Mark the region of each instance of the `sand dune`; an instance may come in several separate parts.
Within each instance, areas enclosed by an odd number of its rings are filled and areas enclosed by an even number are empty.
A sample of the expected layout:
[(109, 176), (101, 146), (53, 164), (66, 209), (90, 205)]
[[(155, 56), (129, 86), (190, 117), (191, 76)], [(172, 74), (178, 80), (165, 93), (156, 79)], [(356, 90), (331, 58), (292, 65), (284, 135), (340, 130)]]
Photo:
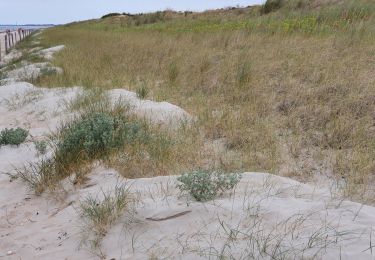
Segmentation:
[[(374, 259), (372, 252), (372, 228), (375, 223), (375, 208), (335, 197), (328, 189), (316, 187), (266, 173), (243, 173), (241, 181), (232, 193), (227, 193), (212, 201), (204, 203), (198, 202), (178, 190), (176, 176), (129, 180), (122, 177), (114, 170), (106, 168), (97, 162), (84, 185), (74, 185), (69, 178), (61, 182), (61, 189), (55, 193), (45, 193), (41, 196), (35, 196), (21, 180), (12, 178), (15, 169), (50, 156), (52, 151), (43, 156), (39, 156), (32, 141), (42, 140), (62, 123), (75, 114), (66, 108), (66, 104), (82, 92), (82, 88), (38, 88), (26, 82), (13, 82), (0, 86), (0, 128), (23, 127), (31, 132), (25, 143), (18, 146), (0, 146), (0, 258), (7, 259), (96, 259), (100, 256), (109, 259), (205, 259), (209, 258), (240, 259)], [(90, 195), (99, 197), (103, 192), (112, 190), (120, 183), (127, 185), (134, 202), (103, 238), (101, 252), (94, 252), (80, 243), (85, 234), (90, 236), (90, 230), (86, 229), (79, 212), (80, 201)], [(180, 122), (193, 120), (192, 116), (182, 109), (170, 103), (138, 99), (135, 93), (120, 88), (107, 92), (113, 104), (120, 100), (130, 105), (132, 112), (154, 123), (174, 128)], [(14, 71), (10, 76), (19, 79)]]
[[(267, 259), (271, 253), (283, 255), (289, 259), (299, 259), (302, 255), (306, 258), (314, 256), (325, 259), (373, 259), (369, 248), (375, 216), (375, 208), (333, 198), (329, 191), (265, 173), (244, 173), (240, 183), (232, 195), (226, 194), (214, 201), (203, 203), (194, 202), (191, 198), (180, 195), (176, 185), (176, 177), (160, 177), (148, 179), (127, 180), (122, 178), (113, 169), (106, 169), (98, 165), (89, 176), (89, 181), (82, 186), (74, 186), (67, 180), (59, 196), (45, 194), (40, 197), (34, 196), (20, 180), (11, 181), (7, 174), (29, 162), (40, 160), (30, 137), (27, 142), (18, 147), (4, 146), (0, 148), (0, 198), (0, 235), (2, 239), (0, 246), (0, 255), (12, 259), (87, 259), (96, 258), (85, 248), (79, 249), (82, 224), (78, 214), (79, 202), (89, 194), (97, 195), (103, 190), (110, 190), (120, 181), (128, 184), (137, 200), (133, 214), (125, 214), (109, 232), (103, 242), (102, 252), (109, 259), (145, 259), (155, 256), (171, 259), (181, 258), (185, 259), (214, 258), (219, 255), (232, 256), (236, 259), (246, 258), (251, 256)], [(33, 139), (43, 138), (47, 134), (55, 130), (62, 120), (66, 120), (70, 115), (63, 105), (65, 101), (74, 98), (81, 88), (61, 89), (49, 89), (37, 88), (30, 84), (21, 82), (0, 87), (0, 95), (2, 99), (0, 105), (0, 129), (21, 126), (29, 129)], [(159, 119), (165, 122), (186, 118), (186, 112), (170, 104), (136, 100), (135, 94), (124, 90), (115, 90), (110, 93), (113, 99), (120, 97), (127, 98), (134, 106), (136, 112), (147, 115), (147, 111), (162, 115)], [(153, 217), (167, 219), (162, 221), (148, 220)], [(260, 244), (268, 246), (266, 252), (262, 252)], [(189, 212), (184, 215), (172, 218), (180, 212)]]

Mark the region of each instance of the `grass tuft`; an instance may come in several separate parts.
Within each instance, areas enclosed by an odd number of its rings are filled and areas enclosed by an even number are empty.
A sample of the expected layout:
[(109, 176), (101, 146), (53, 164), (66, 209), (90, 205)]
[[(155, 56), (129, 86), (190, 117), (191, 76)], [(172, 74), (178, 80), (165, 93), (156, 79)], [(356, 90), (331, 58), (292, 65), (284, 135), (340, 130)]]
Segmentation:
[(93, 250), (99, 252), (99, 254), (103, 255), (100, 249), (102, 239), (104, 238), (108, 230), (124, 213), (124, 211), (131, 210), (131, 195), (126, 185), (116, 184), (113, 190), (109, 192), (102, 191), (99, 196), (95, 196), (90, 195), (80, 203), (79, 212), (84, 224), (83, 231), (84, 236), (83, 237), (82, 244), (87, 245)]
[(141, 99), (145, 99), (147, 98), (149, 94), (149, 90), (147, 86), (144, 82), (141, 82), (139, 86), (137, 87), (136, 92), (138, 98)]

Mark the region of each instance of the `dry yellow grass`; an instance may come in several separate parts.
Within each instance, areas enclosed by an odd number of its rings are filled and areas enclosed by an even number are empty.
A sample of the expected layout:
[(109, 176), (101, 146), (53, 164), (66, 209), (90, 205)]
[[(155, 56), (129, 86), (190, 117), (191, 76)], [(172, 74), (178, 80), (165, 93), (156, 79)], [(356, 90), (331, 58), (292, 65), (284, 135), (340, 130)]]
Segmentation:
[[(338, 181), (345, 179), (347, 195), (354, 196), (358, 199), (373, 199), (368, 194), (375, 171), (375, 91), (373, 74), (375, 67), (373, 60), (375, 51), (369, 17), (354, 13), (357, 22), (348, 23), (347, 16), (338, 16), (337, 23), (307, 24), (313, 27), (312, 33), (306, 33), (305, 25), (299, 25), (302, 31), (285, 31), (284, 26), (278, 31), (255, 31), (244, 28), (226, 29), (225, 23), (219, 22), (224, 29), (208, 26), (195, 30), (180, 30), (185, 22), (194, 29), (197, 24), (189, 24), (190, 20), (176, 20), (176, 31), (171, 21), (149, 26), (120, 26), (121, 19), (90, 22), (51, 29), (44, 32), (44, 44), (66, 44), (67, 48), (57, 56), (54, 63), (64, 69), (64, 74), (47, 76), (39, 79), (38, 84), (46, 86), (65, 86), (80, 85), (89, 87), (138, 89), (139, 84), (147, 84), (150, 97), (156, 100), (166, 100), (182, 107), (198, 118), (197, 126), (198, 130), (180, 135), (181, 139), (199, 140), (195, 142), (187, 142), (167, 158), (170, 162), (182, 155), (192, 158), (187, 164), (193, 167), (214, 167), (232, 171), (265, 171), (308, 180), (317, 175), (325, 175)], [(277, 20), (285, 10), (270, 15)], [(225, 22), (225, 16), (220, 13), (212, 15), (213, 21), (222, 15)], [(346, 20), (345, 27), (333, 27), (342, 22)], [(140, 170), (133, 176), (143, 176), (144, 171)], [(262, 16), (250, 19), (267, 19)], [(205, 19), (209, 19), (210, 14), (204, 14)], [(147, 163), (146, 169), (154, 167)], [(254, 13), (247, 11), (252, 18)], [(144, 162), (140, 156), (139, 163)], [(302, 18), (302, 22), (310, 21)]]

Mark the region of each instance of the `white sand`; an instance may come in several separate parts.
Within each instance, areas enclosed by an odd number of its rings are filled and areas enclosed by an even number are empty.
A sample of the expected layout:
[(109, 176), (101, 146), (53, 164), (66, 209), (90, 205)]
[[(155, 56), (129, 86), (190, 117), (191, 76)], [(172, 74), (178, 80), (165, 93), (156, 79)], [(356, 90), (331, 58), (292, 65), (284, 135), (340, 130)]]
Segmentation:
[[(181, 196), (176, 186), (176, 177), (159, 177), (147, 179), (125, 180), (113, 170), (97, 165), (89, 176), (89, 180), (83, 186), (74, 186), (68, 179), (63, 182), (63, 188), (59, 195), (44, 194), (40, 197), (35, 196), (19, 179), (11, 181), (7, 173), (12, 173), (13, 169), (40, 160), (32, 141), (42, 139), (57, 128), (61, 122), (68, 119), (72, 115), (63, 105), (81, 92), (81, 88), (48, 89), (38, 88), (28, 83), (21, 82), (0, 86), (0, 130), (11, 127), (23, 127), (31, 131), (27, 141), (18, 147), (0, 146), (0, 259), (98, 259), (87, 247), (79, 248), (82, 235), (82, 222), (77, 211), (80, 201), (90, 194), (97, 196), (103, 191), (112, 190), (118, 182), (127, 183), (136, 201), (135, 212), (125, 213), (109, 231), (102, 243), (102, 253), (109, 259), (147, 259), (151, 258), (176, 259), (217, 259), (220, 255), (227, 259), (279, 259), (308, 259), (314, 256), (318, 259), (375, 259), (369, 248), (373, 243), (370, 238), (374, 236), (372, 228), (375, 224), (375, 208), (333, 198), (328, 190), (300, 183), (292, 180), (263, 173), (244, 173), (242, 179), (233, 194), (225, 194), (216, 200), (204, 203), (196, 202), (187, 196)], [(134, 113), (147, 118), (156, 123), (175, 126), (181, 121), (191, 120), (191, 116), (182, 109), (169, 103), (139, 100), (134, 93), (118, 88), (109, 93), (114, 103), (120, 98), (131, 105)]]
[(53, 55), (58, 52), (64, 49), (65, 47), (64, 45), (61, 45), (53, 47), (46, 49), (41, 50), (37, 53), (41, 56), (48, 60), (52, 60), (53, 59)]
[(54, 67), (50, 65), (50, 64), (46, 62), (41, 62), (43, 63), (37, 63), (25, 65), (19, 68), (10, 71), (6, 73), (7, 77), (13, 82), (21, 81), (26, 80), (33, 80), (37, 78), (45, 71), (49, 73), (56, 73), (60, 74), (63, 73), (62, 69), (60, 68)]
[[(0, 79), (0, 85), (4, 85), (13, 83), (21, 81), (28, 81), (36, 79), (44, 73), (55, 73), (59, 74), (64, 73), (62, 69), (51, 65), (49, 62), (43, 62), (30, 64), (24, 60), (19, 67), (10, 70), (5, 67), (0, 70), (6, 75), (6, 79)], [(28, 51), (33, 54), (38, 55), (47, 60), (52, 60), (55, 53), (60, 51), (66, 47), (63, 45), (41, 50), (38, 46)], [(14, 49), (10, 53), (6, 55), (2, 58), (2, 62), (0, 62), (0, 66), (4, 66), (8, 63), (13, 60), (21, 57), (22, 53)]]

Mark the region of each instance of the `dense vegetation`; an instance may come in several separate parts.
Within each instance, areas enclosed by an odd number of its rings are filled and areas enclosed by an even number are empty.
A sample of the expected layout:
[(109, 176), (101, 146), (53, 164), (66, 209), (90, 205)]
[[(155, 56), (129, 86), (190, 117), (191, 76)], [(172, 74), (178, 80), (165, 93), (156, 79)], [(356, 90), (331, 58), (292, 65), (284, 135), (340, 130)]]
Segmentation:
[[(64, 69), (64, 75), (48, 75), (39, 79), (39, 84), (49, 86), (68, 86), (81, 85), (86, 87), (115, 88), (122, 87), (137, 90), (140, 96), (175, 103), (197, 117), (198, 131), (181, 133), (182, 139), (195, 141), (185, 143), (184, 156), (190, 155), (188, 162), (192, 168), (205, 168), (229, 171), (265, 171), (310, 180), (318, 176), (326, 176), (331, 180), (343, 182), (346, 194), (362, 199), (373, 199), (371, 184), (375, 171), (375, 117), (374, 56), (375, 2), (368, 0), (349, 1), (317, 0), (312, 1), (298, 0), (280, 1), (270, 0), (263, 6), (240, 8), (231, 8), (200, 13), (166, 11), (149, 14), (112, 16), (103, 19), (71, 24), (46, 30), (43, 35), (43, 45), (67, 44), (67, 48), (56, 57), (55, 64)], [(163, 173), (170, 173), (169, 167), (163, 167)]]

